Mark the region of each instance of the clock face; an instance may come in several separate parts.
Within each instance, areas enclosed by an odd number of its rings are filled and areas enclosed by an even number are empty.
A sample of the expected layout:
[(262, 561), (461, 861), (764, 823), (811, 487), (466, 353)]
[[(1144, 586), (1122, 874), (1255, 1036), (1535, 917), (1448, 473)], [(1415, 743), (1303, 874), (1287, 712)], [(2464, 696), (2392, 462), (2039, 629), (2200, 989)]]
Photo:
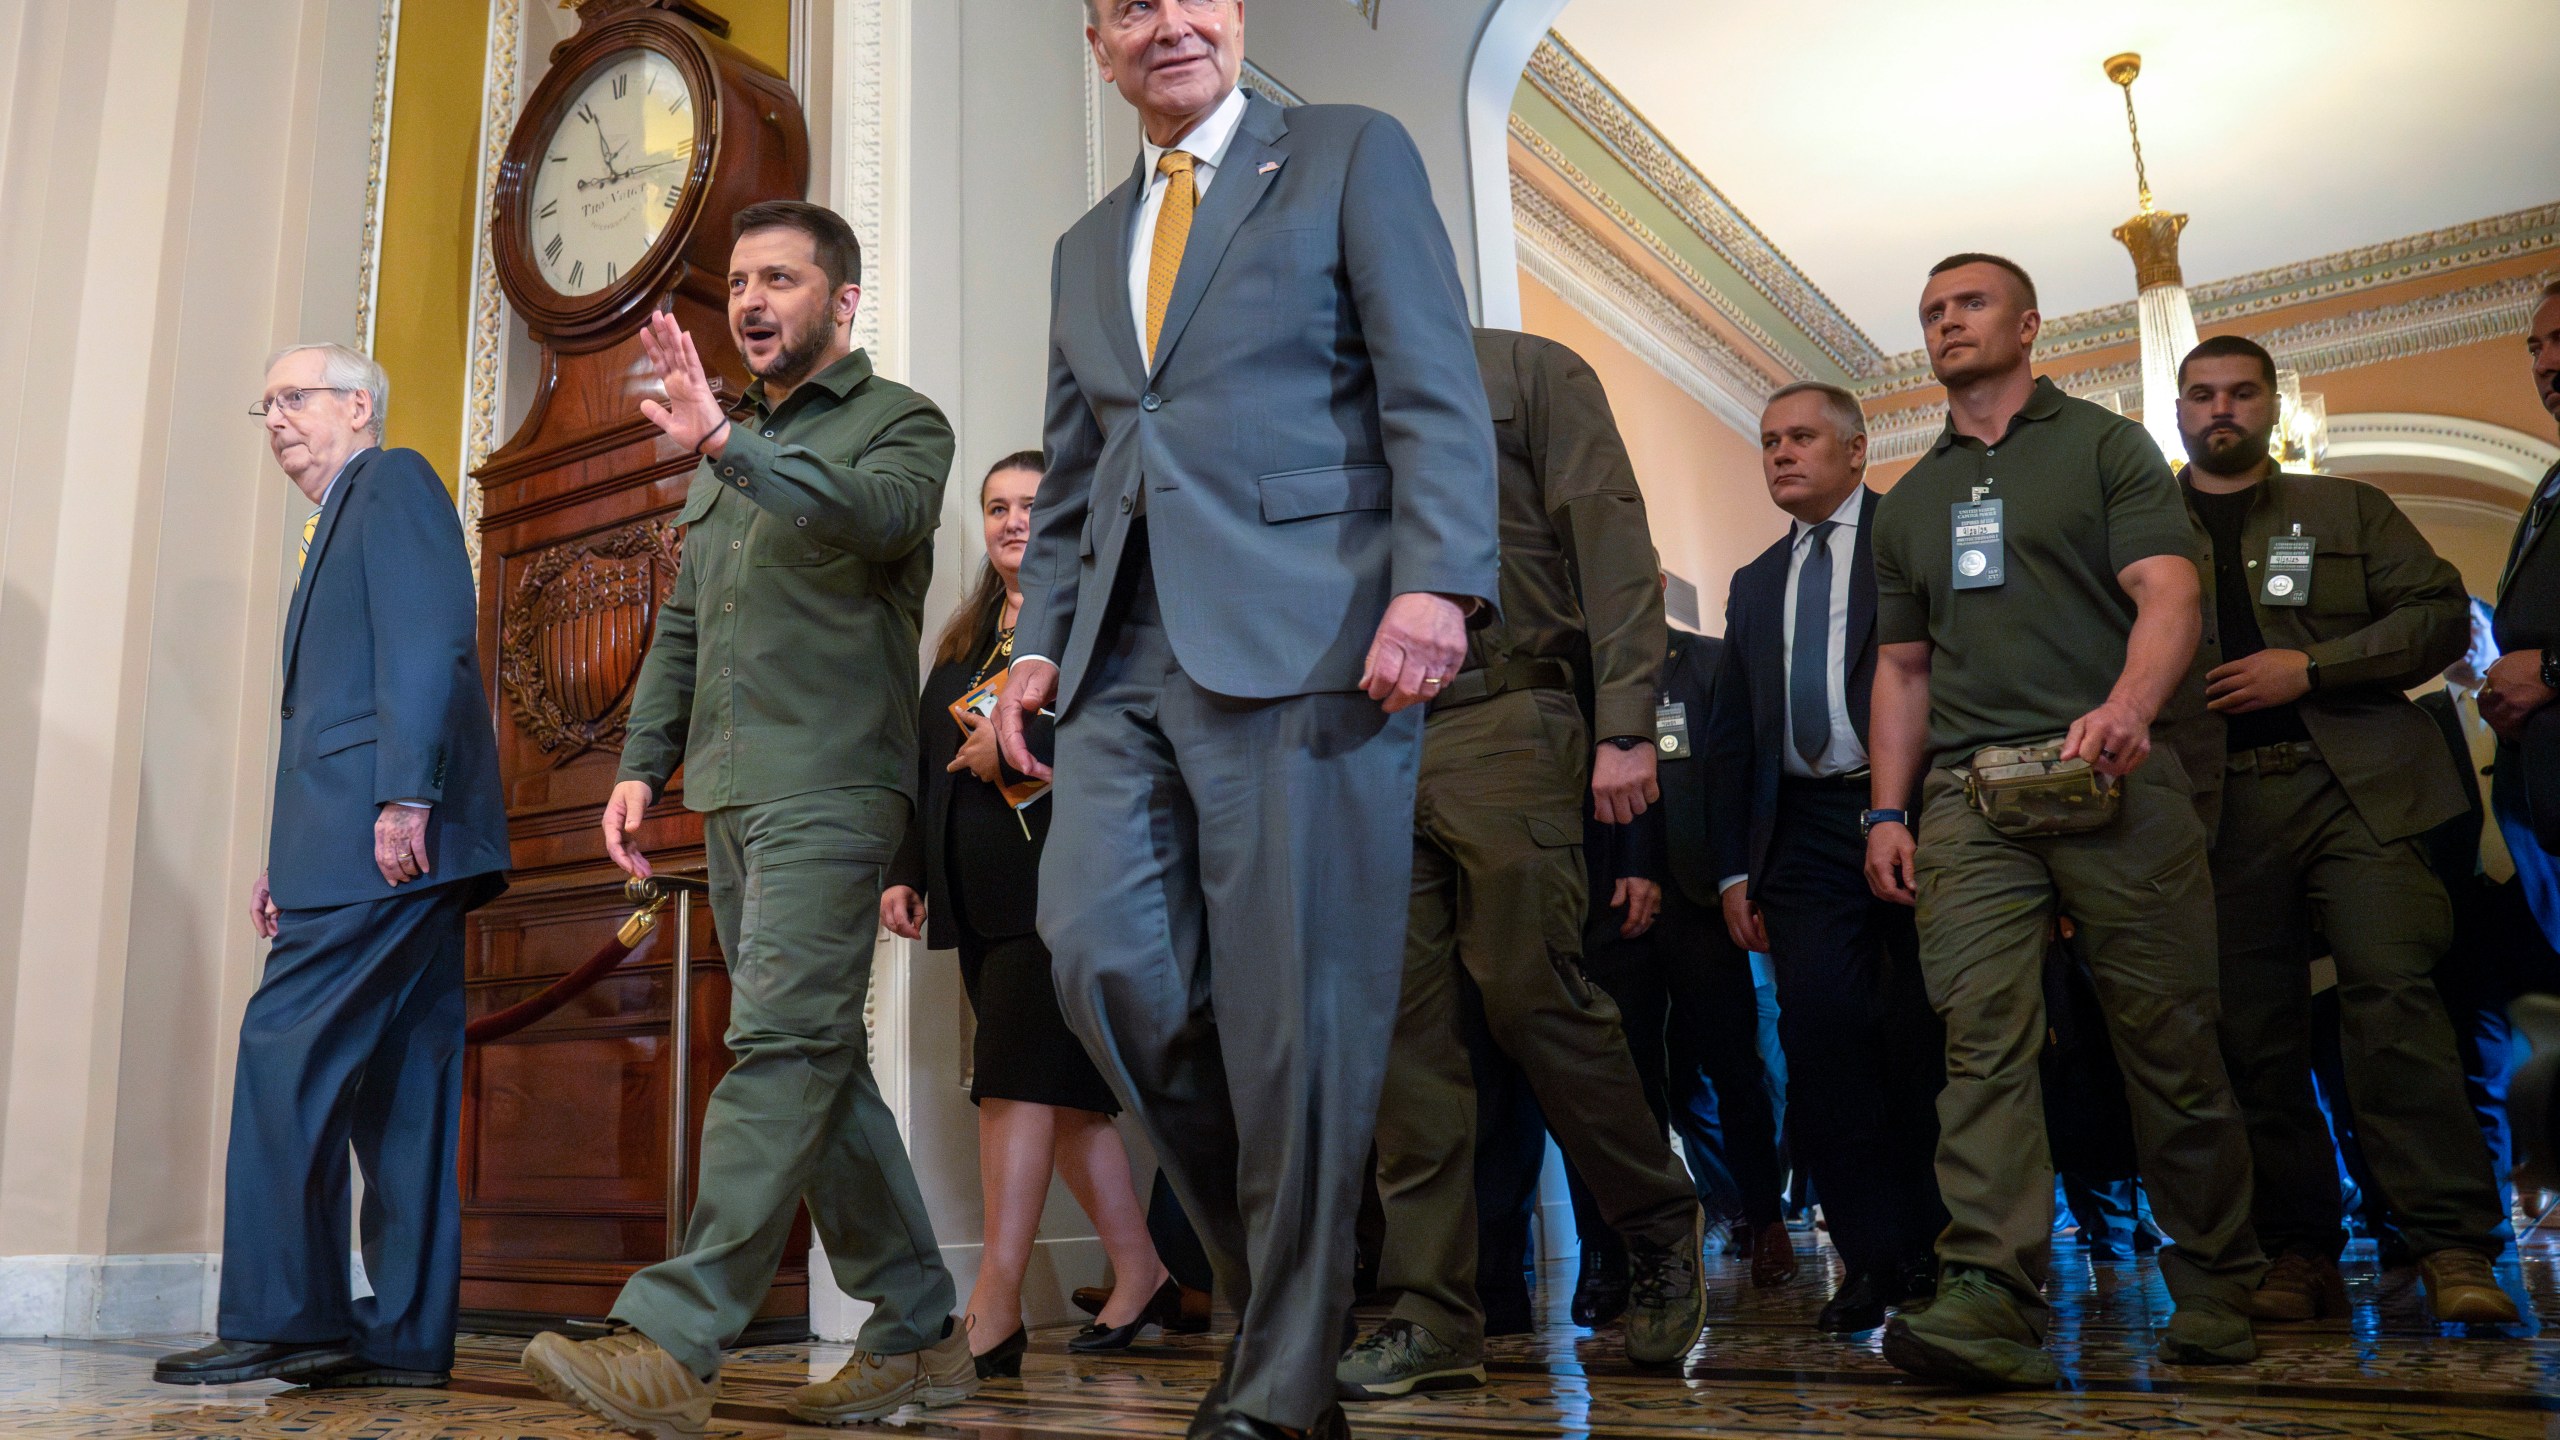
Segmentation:
[(694, 95), (674, 63), (656, 51), (634, 47), (600, 62), (568, 105), (535, 159), (526, 214), (531, 254), (544, 279), (562, 296), (583, 296), (608, 288), (642, 259), (676, 212), (692, 169), (696, 115)]

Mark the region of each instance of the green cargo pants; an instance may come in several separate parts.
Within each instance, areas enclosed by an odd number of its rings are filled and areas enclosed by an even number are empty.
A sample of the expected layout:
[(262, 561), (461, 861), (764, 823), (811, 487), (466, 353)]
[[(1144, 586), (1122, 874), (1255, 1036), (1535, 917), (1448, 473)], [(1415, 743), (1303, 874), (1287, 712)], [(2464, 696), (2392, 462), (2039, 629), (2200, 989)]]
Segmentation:
[(2238, 1303), (2264, 1266), (2251, 1226), (2248, 1143), (2219, 1052), (2212, 898), (2204, 832), (2175, 751), (2160, 745), (2126, 783), (2120, 814), (2105, 829), (2076, 835), (2018, 838), (2000, 835), (1967, 802), (1957, 772), (1936, 768), (1926, 778), (1915, 868), (1921, 965), (1931, 1001), (1947, 1026), (1948, 1082), (1939, 1099), (1938, 1181), (1952, 1221), (1937, 1245), (1942, 1265), (1986, 1271), (2016, 1294), (2041, 1334), (2054, 1188), (2038, 1064), (2047, 1033), (2042, 968), (2054, 917), (2071, 916), (2088, 959), (2125, 1081), (2143, 1181), (2156, 1218), (2173, 1242), (2161, 1254), (2161, 1271), (2173, 1298), (2216, 1297)]
[(2308, 963), (2314, 933), (2326, 936), (2338, 970), (2339, 1027), (2348, 1092), (2362, 1149), (2413, 1252), (2464, 1247), (2494, 1256), (2502, 1247), (2492, 1162), (2469, 1107), (2451, 1023), (2430, 977), (2452, 936), (2451, 910), (2443, 889), (2412, 840), (2378, 841), (2326, 766), (2315, 759), (2288, 773), (2233, 772), (2227, 778), (2221, 831), (2212, 854), (2220, 927), (2224, 1052), (2255, 1154), (2255, 1221), (2269, 1251), (2335, 1258), (2346, 1243), (2333, 1142), (2312, 1090)]
[(908, 818), (909, 802), (894, 790), (859, 788), (821, 791), (704, 815), (711, 907), (732, 984), (726, 1041), (734, 1061), (709, 1098), (702, 1134), (697, 1189), (683, 1254), (633, 1275), (612, 1311), (706, 1379), (718, 1371), (721, 1346), (741, 1332), (764, 1300), (786, 1243), (795, 1205), (805, 1203), (840, 1290), (876, 1306), (858, 1336), (861, 1347), (878, 1354), (909, 1353), (940, 1341), (957, 1302), (899, 1132), (870, 1071), (863, 1017), (877, 926), (882, 873)]
[(1615, 1004), (1579, 967), (1588, 888), (1580, 841), (1590, 754), (1585, 726), (1570, 692), (1524, 689), (1430, 715), (1418, 788), (1415, 851), (1404, 979), (1376, 1132), (1385, 1231), (1379, 1280), (1400, 1295), (1394, 1312), (1469, 1356), (1482, 1354), (1483, 1318), (1476, 1290), (1475, 1090), (1458, 1027), (1460, 968), (1479, 986), (1492, 1039), (1526, 1072), (1557, 1142), (1588, 1182), (1612, 1227), (1663, 1246), (1687, 1243), (1698, 1207), (1694, 1189), (1645, 1098)]

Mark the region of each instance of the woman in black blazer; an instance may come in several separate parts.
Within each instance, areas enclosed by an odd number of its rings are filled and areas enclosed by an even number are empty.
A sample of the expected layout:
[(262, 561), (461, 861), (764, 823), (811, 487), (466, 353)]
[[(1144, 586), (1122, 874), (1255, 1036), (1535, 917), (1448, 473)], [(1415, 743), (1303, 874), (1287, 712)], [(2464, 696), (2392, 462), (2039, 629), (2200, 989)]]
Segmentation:
[(1002, 797), (994, 730), (984, 719), (956, 720), (949, 707), (1009, 663), (1031, 502), (1044, 472), (1040, 451), (1024, 451), (1000, 460), (981, 485), (981, 505), (989, 563), (941, 637), (921, 701), (919, 808), (891, 870), (880, 908), (884, 927), (936, 949), (958, 948), (964, 986), (977, 1019), (971, 1098), (978, 1104), (985, 1234), (967, 1318), (981, 1376), (1017, 1375), (1025, 1344), (1020, 1295), (1054, 1167), (1093, 1221), (1117, 1283), (1097, 1321), (1069, 1343), (1080, 1350), (1123, 1348), (1143, 1327), (1178, 1315), (1180, 1294), (1153, 1247), (1113, 1117), (1121, 1108), (1060, 1012), (1047, 950), (1035, 931), (1038, 871), (1052, 806), (1044, 799), (1017, 811)]

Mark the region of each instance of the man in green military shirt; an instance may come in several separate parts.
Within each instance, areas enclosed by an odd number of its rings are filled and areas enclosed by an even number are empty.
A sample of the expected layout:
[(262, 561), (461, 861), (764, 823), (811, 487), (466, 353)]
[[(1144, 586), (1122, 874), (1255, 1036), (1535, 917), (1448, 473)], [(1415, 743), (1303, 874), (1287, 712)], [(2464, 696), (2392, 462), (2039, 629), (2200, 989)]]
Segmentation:
[[(2169, 1363), (2237, 1363), (2256, 1353), (2244, 1305), (2264, 1266), (2250, 1229), (2247, 1139), (2219, 1055), (2208, 840), (2177, 750), (2151, 742), (2164, 705), (2187, 677), (2201, 630), (2193, 528), (2162, 454), (2139, 426), (2033, 376), (2029, 355), (2040, 324), (2031, 280), (2007, 259), (1963, 253), (1933, 268), (1919, 311), (1933, 370), (1949, 393), (1949, 423), (1930, 450), (1881, 500), (1874, 546), (1880, 651), (1871, 711), (1867, 875), (1880, 898), (1917, 905), (1921, 969), (1949, 1045), (1936, 1170), (1951, 1222), (1939, 1240), (1940, 1287), (1927, 1310), (1893, 1317), (1882, 1345), (1889, 1361), (1920, 1376), (1976, 1386), (2052, 1386), (2059, 1374), (2043, 1349), (2053, 1186), (2037, 1061), (2046, 1035), (2041, 968), (2058, 916), (2075, 921), (2124, 1071), (2143, 1177), (2156, 1217), (2171, 1239), (2160, 1268), (2177, 1306), (2158, 1347)], [(2006, 803), (1969, 799), (1968, 773), (1977, 751), (2052, 741), (2117, 794), (2112, 816), (2084, 776), (2077, 816), (2023, 823)]]
[[(1461, 967), (1479, 986), (1491, 1039), (1524, 1070), (1559, 1144), (1574, 1161), (1635, 1260), (1625, 1345), (1637, 1364), (1671, 1364), (1689, 1351), (1704, 1324), (1700, 1204), (1645, 1096), (1615, 1004), (1579, 970), (1588, 888), (1580, 846), (1586, 795), (1603, 822), (1631, 821), (1657, 799), (1654, 688), (1667, 640), (1658, 568), (1641, 494), (1596, 373), (1565, 345), (1521, 333), (1477, 328), (1474, 339), (1499, 451), (1500, 619), (1472, 634), (1463, 668), (1430, 704), (1419, 783), (1405, 975), (1376, 1131), (1379, 1188), (1385, 1214), (1380, 1283), (1399, 1295), (1394, 1315), (1342, 1357), (1336, 1380), (1343, 1399), (1372, 1399), (1483, 1384), (1483, 1313), (1476, 1289), (1475, 1092), (1457, 1018)], [(1594, 718), (1588, 724), (1576, 692), (1587, 684)]]
[(2414, 837), (2469, 808), (2460, 771), (2432, 762), (2442, 739), (2405, 691), (2438, 675), (2466, 650), (2471, 627), (2463, 582), (2381, 490), (2346, 477), (2280, 472), (2267, 448), (2279, 413), (2274, 360), (2256, 342), (2227, 334), (2203, 341), (2182, 361), (2178, 406), (2188, 504), (2212, 542), (2209, 592), (2220, 663), (2207, 675), (2207, 704), (2224, 719), (2227, 773), (2212, 863), (2219, 918), (2223, 1049), (2254, 1152), (2254, 1225), (2273, 1262), (2250, 1305), (2258, 1319), (2303, 1320), (2346, 1311), (2338, 1258), (2346, 1240), (2332, 1138), (2314, 1095), (2307, 965), (2323, 935), (2337, 967), (2343, 1059), (2361, 1146), (2419, 1263), (2437, 1320), (2513, 1324), (2519, 1311), (2491, 1274), (2501, 1214), (2490, 1158), (2467, 1103), (2454, 1034), (2431, 976), (2452, 935), (2449, 902)]
[(841, 1374), (792, 1395), (792, 1414), (822, 1424), (882, 1418), (907, 1403), (949, 1404), (978, 1385), (947, 1274), (900, 1135), (870, 1072), (862, 1027), (881, 881), (912, 807), (919, 623), (954, 435), (932, 402), (876, 375), (850, 335), (859, 295), (859, 244), (840, 216), (803, 202), (762, 202), (739, 212), (729, 278), (731, 335), (756, 379), (735, 419), (721, 411), (691, 340), (667, 314), (652, 317), (642, 339), (667, 393), (641, 409), (672, 441), (703, 456), (679, 519), (687, 527), (681, 568), (637, 680), (619, 777), (602, 821), (614, 861), (636, 877), (650, 872), (639, 838), (647, 810), (682, 764), (686, 806), (702, 813), (714, 918), (731, 977), (730, 1067), (708, 1100), (695, 1201), (682, 1254), (633, 1276), (612, 1311), (624, 1331), (587, 1342), (537, 1336), (523, 1363), (545, 1390), (637, 1435), (699, 1434), (709, 1418), (722, 1345), (742, 1331), (766, 1294), (798, 1205), (805, 1203), (841, 1289), (874, 1307)]

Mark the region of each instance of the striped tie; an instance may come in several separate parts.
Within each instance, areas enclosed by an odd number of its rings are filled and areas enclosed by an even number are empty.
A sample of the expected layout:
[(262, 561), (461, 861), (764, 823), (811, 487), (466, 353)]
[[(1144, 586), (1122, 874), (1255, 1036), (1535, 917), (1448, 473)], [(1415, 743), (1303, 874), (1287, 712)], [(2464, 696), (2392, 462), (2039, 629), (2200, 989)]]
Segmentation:
[(1173, 149), (1161, 155), (1156, 169), (1168, 179), (1153, 238), (1147, 297), (1146, 349), (1149, 365), (1153, 366), (1158, 342), (1194, 216), (1196, 201), (1193, 154)]
[(315, 510), (304, 521), (301, 529), (300, 548), (297, 559), (297, 585), (303, 570), (307, 565), (310, 548), (320, 520), (322, 512)]

